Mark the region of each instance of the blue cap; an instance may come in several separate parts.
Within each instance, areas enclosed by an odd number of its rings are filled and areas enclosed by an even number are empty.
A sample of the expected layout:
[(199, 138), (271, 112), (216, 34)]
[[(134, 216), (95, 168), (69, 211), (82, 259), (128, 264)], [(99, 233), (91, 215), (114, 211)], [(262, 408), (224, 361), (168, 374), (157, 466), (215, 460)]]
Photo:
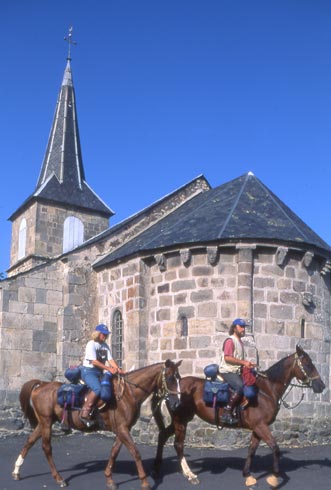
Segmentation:
[(110, 333), (110, 332), (107, 327), (107, 326), (103, 324), (100, 324), (96, 326), (95, 330), (105, 335), (109, 335)]
[(246, 327), (246, 323), (243, 319), (239, 318), (235, 319), (232, 323), (232, 325), (238, 325), (242, 327)]

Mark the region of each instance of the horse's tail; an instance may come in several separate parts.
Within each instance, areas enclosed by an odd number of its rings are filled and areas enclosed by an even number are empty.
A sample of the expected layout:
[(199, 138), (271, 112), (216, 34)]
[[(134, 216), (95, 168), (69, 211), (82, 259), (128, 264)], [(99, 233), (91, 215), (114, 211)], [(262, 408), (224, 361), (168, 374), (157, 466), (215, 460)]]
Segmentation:
[(34, 428), (38, 425), (38, 420), (36, 416), (35, 412), (30, 402), (32, 392), (34, 388), (42, 383), (40, 380), (34, 379), (27, 382), (22, 386), (19, 397), (21, 407), (25, 417), (29, 420), (31, 427)]

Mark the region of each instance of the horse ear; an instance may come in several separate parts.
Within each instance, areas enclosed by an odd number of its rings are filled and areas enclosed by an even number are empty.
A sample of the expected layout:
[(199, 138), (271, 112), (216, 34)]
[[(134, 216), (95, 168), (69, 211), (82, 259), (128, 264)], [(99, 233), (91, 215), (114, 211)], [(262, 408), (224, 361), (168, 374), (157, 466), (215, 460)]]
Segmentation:
[(177, 362), (176, 365), (177, 369), (182, 363), (182, 360), (181, 360)]
[(298, 343), (296, 346), (296, 352), (298, 355), (302, 355), (304, 352), (302, 348)]
[(170, 359), (167, 359), (165, 363), (165, 367), (168, 368), (171, 366), (172, 362)]

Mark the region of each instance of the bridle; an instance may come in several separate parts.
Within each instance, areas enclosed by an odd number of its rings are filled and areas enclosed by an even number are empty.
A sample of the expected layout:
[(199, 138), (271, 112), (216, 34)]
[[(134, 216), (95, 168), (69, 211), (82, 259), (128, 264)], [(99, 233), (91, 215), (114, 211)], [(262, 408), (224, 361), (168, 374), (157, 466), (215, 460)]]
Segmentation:
[(321, 376), (317, 375), (312, 377), (308, 375), (301, 361), (302, 357), (304, 356), (300, 356), (296, 353), (295, 353), (293, 366), (292, 368), (294, 369), (296, 365), (297, 365), (304, 376), (304, 380), (300, 382), (301, 381), (297, 379), (300, 385), (296, 385), (292, 383), (289, 384), (292, 386), (298, 386), (302, 388), (306, 388), (306, 387), (310, 388), (312, 386), (312, 382), (317, 379)]
[(302, 392), (300, 400), (295, 404), (291, 406), (285, 400), (291, 391), (293, 387), (297, 387), (303, 389), (312, 387), (312, 382), (317, 379), (319, 379), (319, 375), (313, 377), (308, 375), (301, 361), (303, 355), (299, 356), (296, 352), (294, 356), (294, 361), (292, 367), (292, 371), (297, 365), (301, 372), (304, 376), (304, 380), (300, 380), (296, 378), (298, 383), (294, 383), (290, 382), (288, 386), (290, 387), (289, 391), (285, 395), (280, 398), (279, 403), (283, 403), (284, 407), (288, 409), (293, 409), (297, 407), (302, 401), (304, 397), (304, 393)]
[[(161, 372), (159, 376), (161, 377), (161, 381), (160, 386), (156, 394), (159, 400), (158, 403), (159, 404), (163, 401), (161, 400), (169, 401), (170, 394), (171, 395), (180, 395), (180, 391), (176, 390), (177, 391), (170, 390), (167, 385), (166, 376), (166, 368), (164, 367)], [(177, 381), (177, 387), (179, 383), (177, 375), (175, 377)]]

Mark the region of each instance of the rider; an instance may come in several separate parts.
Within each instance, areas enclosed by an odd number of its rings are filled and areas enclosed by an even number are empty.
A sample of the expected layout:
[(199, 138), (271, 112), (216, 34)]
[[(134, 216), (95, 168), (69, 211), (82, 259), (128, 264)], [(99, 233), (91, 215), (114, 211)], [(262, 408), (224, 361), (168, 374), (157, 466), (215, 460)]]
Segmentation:
[(229, 337), (224, 341), (220, 366), (219, 367), (219, 371), (222, 377), (230, 386), (233, 390), (230, 395), (229, 403), (224, 408), (220, 421), (230, 425), (234, 425), (238, 423), (238, 419), (234, 415), (234, 409), (241, 399), (243, 392), (243, 383), (241, 375), (242, 367), (246, 366), (251, 369), (257, 365), (245, 359), (244, 347), (241, 339), (245, 334), (246, 323), (242, 318), (238, 318), (233, 321), (229, 330)]
[(91, 418), (92, 410), (101, 392), (101, 386), (100, 379), (103, 373), (107, 371), (114, 374), (123, 372), (116, 362), (113, 358), (109, 347), (106, 340), (110, 333), (106, 325), (102, 324), (96, 326), (94, 331), (92, 332), (91, 339), (86, 346), (83, 366), (81, 369), (81, 377), (86, 384), (91, 390), (87, 395), (83, 406), (80, 413), (80, 420), (83, 422), (89, 427), (93, 425)]

